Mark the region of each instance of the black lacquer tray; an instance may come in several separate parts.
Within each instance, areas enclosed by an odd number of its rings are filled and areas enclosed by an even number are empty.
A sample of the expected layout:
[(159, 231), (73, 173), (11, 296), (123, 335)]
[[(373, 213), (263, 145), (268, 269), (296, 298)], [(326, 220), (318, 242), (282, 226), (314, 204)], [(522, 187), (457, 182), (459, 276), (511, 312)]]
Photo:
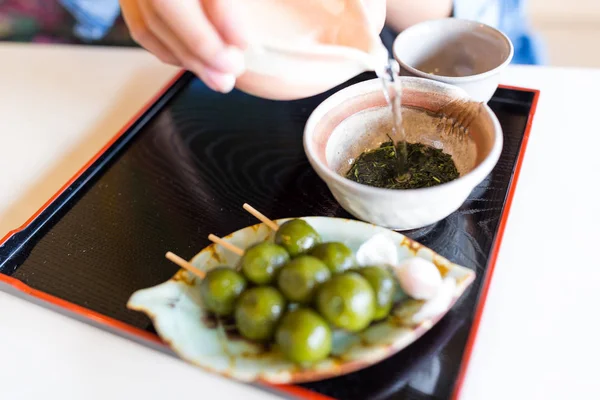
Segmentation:
[[(324, 216), (349, 217), (334, 200), (324, 184), (311, 169), (302, 149), (302, 135), (305, 122), (315, 107), (340, 87), (313, 98), (290, 102), (277, 102), (260, 99), (238, 92), (222, 95), (212, 92), (190, 74), (184, 72), (23, 226), (0, 241), (0, 288), (114, 332), (139, 340), (156, 348), (163, 348), (146, 316), (126, 309), (126, 301), (134, 291), (161, 283), (171, 277), (178, 268), (163, 258), (168, 249), (189, 259), (208, 244), (207, 233), (224, 235), (257, 222), (240, 207), (247, 201), (274, 219), (301, 216)], [(500, 87), (489, 104), (499, 118), (504, 131), (504, 150), (495, 170), (474, 192), (461, 209), (436, 225), (406, 234), (456, 263), (476, 270), (477, 278), (469, 291), (438, 325), (410, 347), (375, 366), (342, 377), (299, 386), (266, 387), (292, 397), (352, 399), (445, 399), (458, 395), (470, 353), (528, 137), (528, 133), (539, 93), (534, 90)], [(366, 73), (341, 86), (374, 77)]]

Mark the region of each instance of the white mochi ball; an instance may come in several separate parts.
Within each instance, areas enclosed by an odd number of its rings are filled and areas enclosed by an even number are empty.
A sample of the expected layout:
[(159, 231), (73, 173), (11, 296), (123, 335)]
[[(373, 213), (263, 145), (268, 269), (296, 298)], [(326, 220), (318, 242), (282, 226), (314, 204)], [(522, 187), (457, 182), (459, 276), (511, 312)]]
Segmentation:
[(385, 234), (376, 234), (360, 246), (356, 254), (356, 260), (360, 266), (387, 266), (396, 265), (398, 258), (398, 249), (396, 243)]
[(437, 267), (431, 262), (418, 257), (414, 257), (404, 261), (394, 269), (401, 287), (407, 295), (418, 300), (428, 300), (433, 298), (438, 292), (442, 284), (442, 277)]

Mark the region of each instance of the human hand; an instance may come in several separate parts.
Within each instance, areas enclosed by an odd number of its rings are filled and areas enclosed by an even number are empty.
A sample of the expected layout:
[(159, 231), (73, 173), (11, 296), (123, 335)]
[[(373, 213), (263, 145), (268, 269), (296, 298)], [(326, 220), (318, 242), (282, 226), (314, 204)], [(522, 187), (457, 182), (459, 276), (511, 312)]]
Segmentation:
[(229, 0), (120, 0), (122, 14), (134, 40), (165, 63), (180, 66), (193, 72), (214, 90), (226, 93), (232, 90), (238, 77), (244, 72), (244, 58), (242, 50), (247, 45), (240, 23), (235, 16), (235, 12)]

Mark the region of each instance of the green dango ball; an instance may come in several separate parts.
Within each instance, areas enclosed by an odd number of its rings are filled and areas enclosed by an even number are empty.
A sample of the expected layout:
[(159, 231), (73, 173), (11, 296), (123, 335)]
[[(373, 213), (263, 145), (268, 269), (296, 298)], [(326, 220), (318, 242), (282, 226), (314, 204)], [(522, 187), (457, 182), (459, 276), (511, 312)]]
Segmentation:
[(358, 270), (356, 272), (366, 279), (373, 289), (375, 296), (375, 313), (373, 319), (377, 321), (386, 318), (389, 314), (392, 308), (396, 292), (396, 284), (394, 279), (391, 274), (387, 269), (374, 266), (369, 267), (365, 267)]
[(205, 277), (200, 284), (200, 294), (202, 302), (207, 310), (219, 316), (226, 316), (233, 313), (237, 299), (247, 287), (247, 282), (243, 275), (228, 267), (217, 267), (207, 272)]
[(312, 256), (302, 255), (292, 260), (283, 267), (278, 277), (278, 287), (287, 299), (291, 302), (302, 304), (308, 304), (313, 301), (316, 291), (321, 284), (329, 279), (331, 275), (330, 271), (324, 263), (318, 259)]
[(320, 235), (316, 232), (312, 226), (302, 219), (293, 219), (286, 222), (280, 226), (275, 235), (275, 243), (285, 248), (293, 258), (310, 250), (322, 241)]
[(329, 326), (322, 316), (313, 310), (308, 308), (300, 308), (293, 311), (288, 312), (282, 319), (280, 324), (276, 332), (276, 342), (281, 351), (287, 359), (293, 362), (301, 364), (314, 363), (323, 360), (330, 354), (332, 346), (332, 334)]
[(342, 273), (352, 268), (355, 264), (355, 259), (352, 250), (342, 243), (336, 242), (329, 242), (327, 243), (322, 243), (317, 245), (310, 251), (310, 255), (319, 259), (329, 268), (332, 274)]
[(348, 272), (343, 274), (337, 275), (332, 278), (320, 286), (317, 293), (316, 300), (316, 306), (321, 315), (331, 324), (336, 327), (352, 332), (358, 332), (368, 327), (375, 317), (376, 303), (374, 291), (368, 281), (357, 273), (352, 272)]
[(272, 283), (275, 279), (281, 267), (289, 261), (290, 257), (285, 248), (276, 244), (268, 242), (262, 242), (251, 247), (246, 250), (241, 260), (241, 267), (242, 271), (249, 281), (258, 285), (264, 285)]
[(240, 296), (235, 309), (235, 320), (237, 328), (242, 336), (250, 340), (264, 342), (273, 338), (277, 325), (286, 309), (286, 302), (283, 296), (276, 288), (268, 286), (256, 287), (247, 290)]

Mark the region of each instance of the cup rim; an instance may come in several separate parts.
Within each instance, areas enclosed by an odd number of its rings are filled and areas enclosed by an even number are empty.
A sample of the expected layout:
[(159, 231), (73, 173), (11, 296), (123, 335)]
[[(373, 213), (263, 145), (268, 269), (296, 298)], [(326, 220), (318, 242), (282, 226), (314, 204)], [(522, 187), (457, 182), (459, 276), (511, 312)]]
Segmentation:
[[(494, 167), (500, 157), (503, 146), (503, 132), (498, 119), (489, 106), (483, 102), (482, 105), (490, 118), (494, 129), (494, 142), (488, 155), (475, 168), (456, 179), (436, 186), (413, 189), (391, 189), (374, 187), (358, 183), (344, 177), (319, 160), (313, 147), (312, 142), (313, 133), (325, 114), (332, 109), (346, 100), (348, 94), (357, 92), (364, 93), (372, 92), (380, 88), (381, 83), (379, 77), (354, 84), (335, 93), (320, 104), (311, 114), (305, 126), (303, 137), (303, 144), (306, 155), (315, 170), (325, 175), (324, 179), (328, 185), (329, 180), (349, 189), (375, 196), (392, 197), (406, 195), (435, 195), (453, 189), (458, 189), (470, 181), (482, 180)], [(441, 82), (428, 80), (424, 78), (402, 76), (400, 81), (417, 83), (421, 81), (434, 86), (453, 91), (463, 98), (469, 99), (467, 92), (460, 88)], [(472, 184), (473, 187), (481, 182)]]
[[(501, 31), (489, 25), (477, 21), (465, 19), (455, 18), (451, 17), (426, 21), (414, 25), (403, 31), (395, 39), (392, 48), (392, 52), (394, 57), (401, 67), (418, 76), (447, 83), (461, 83), (481, 80), (496, 74), (510, 64), (514, 56), (514, 45), (508, 36)], [(456, 77), (441, 75), (435, 75), (420, 70), (404, 62), (398, 53), (398, 49), (400, 40), (416, 30), (427, 25), (446, 24), (453, 23), (463, 24), (469, 26), (476, 26), (500, 36), (509, 47), (509, 52), (505, 59), (502, 63), (490, 70), (476, 74)]]

